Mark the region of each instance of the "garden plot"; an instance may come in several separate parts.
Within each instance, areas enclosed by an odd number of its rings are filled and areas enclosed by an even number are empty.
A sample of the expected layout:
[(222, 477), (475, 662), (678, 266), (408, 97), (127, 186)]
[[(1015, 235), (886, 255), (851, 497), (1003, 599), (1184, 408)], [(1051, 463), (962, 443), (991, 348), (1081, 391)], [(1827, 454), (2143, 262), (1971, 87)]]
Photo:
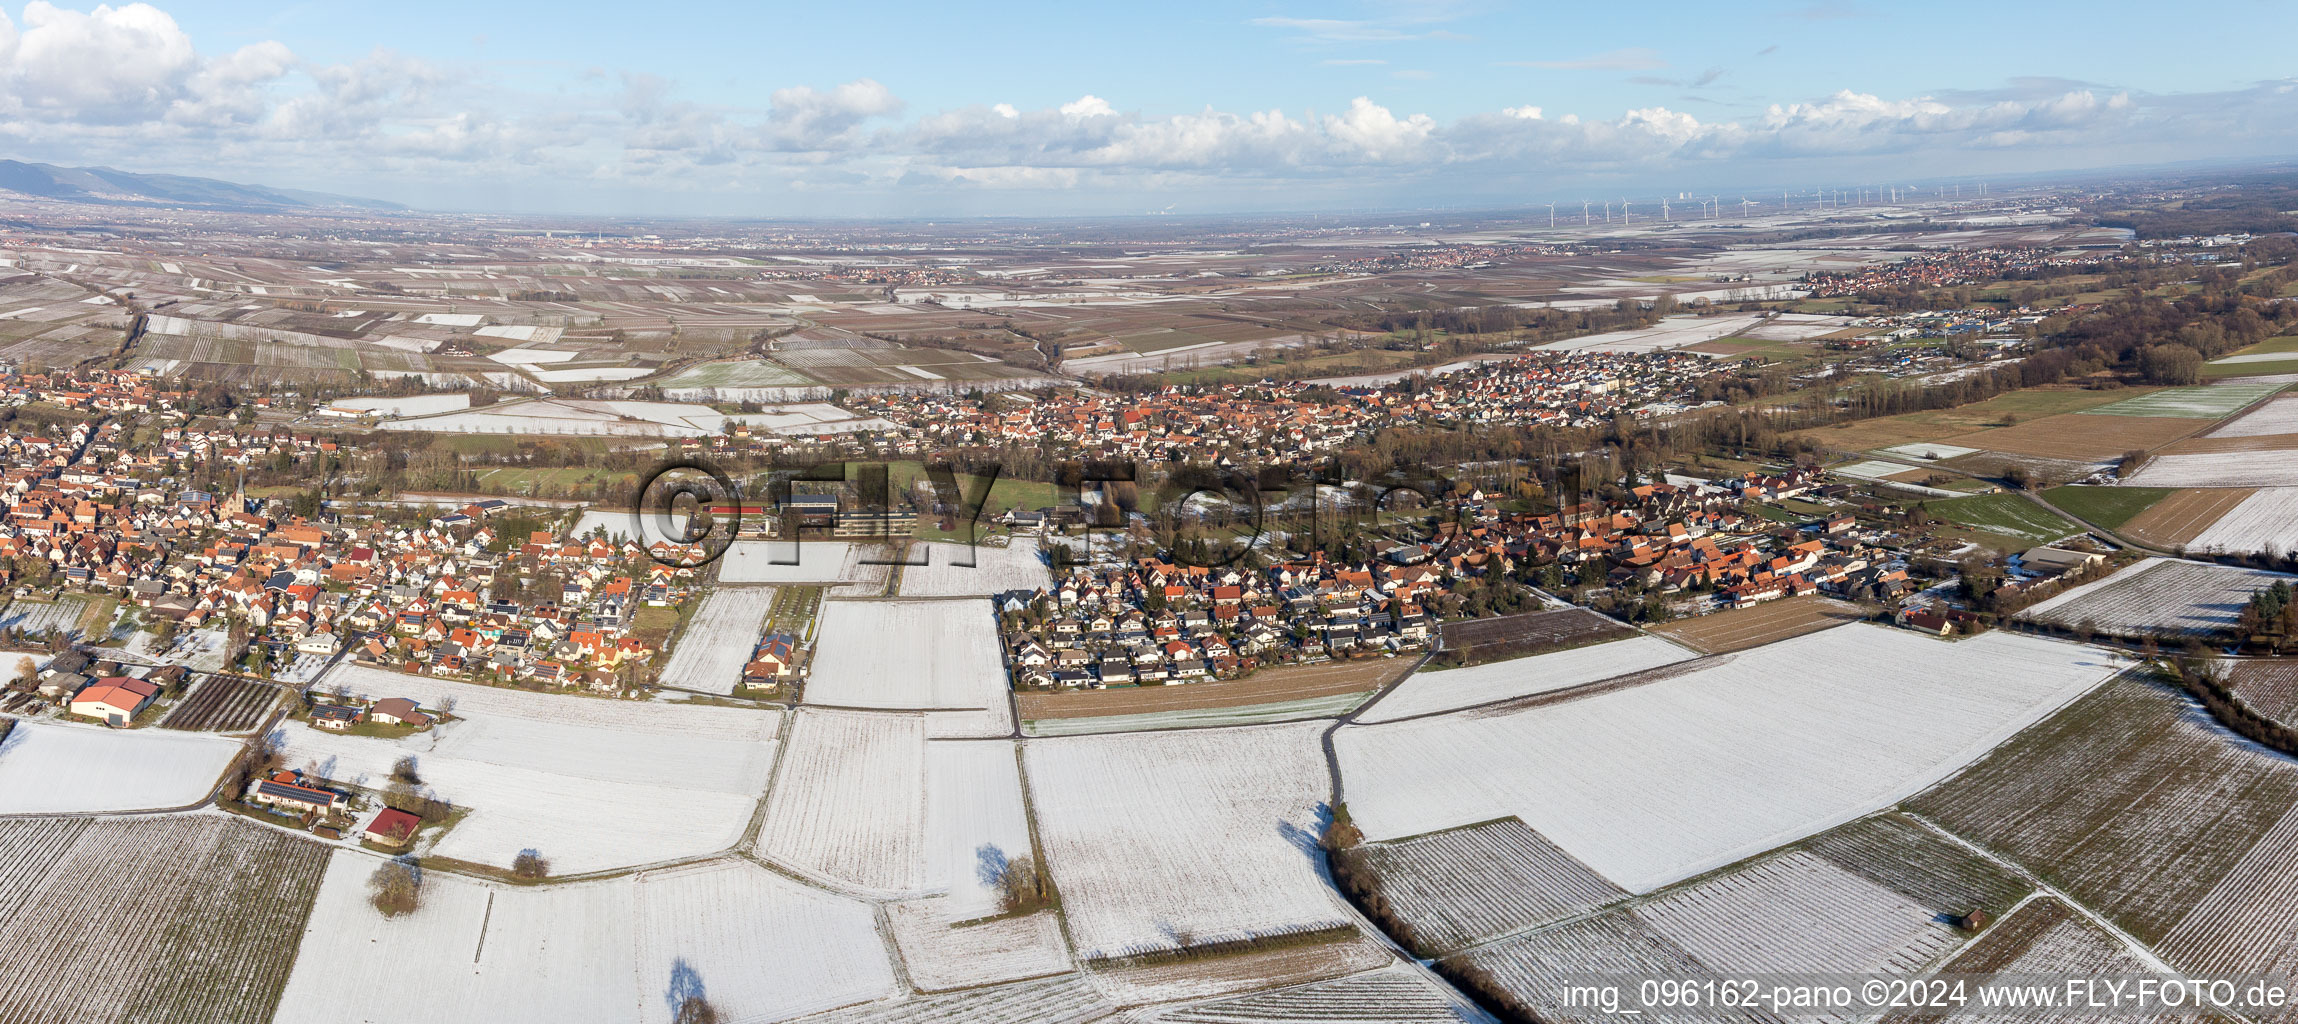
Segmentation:
[(343, 850), (333, 857), (280, 1004), (278, 1020), (317, 1024), (452, 1020), (666, 1024), (671, 1018), (670, 992), (703, 992), (726, 1020), (776, 1020), (883, 997), (894, 992), (894, 979), (867, 905), (808, 889), (750, 864), (723, 862), (582, 884), (543, 888), (499, 887), (434, 872), (426, 878), (421, 909), (396, 919), (383, 918), (368, 902), (366, 883), (380, 859)]
[(66, 723), (19, 721), (0, 741), (0, 814), (109, 812), (187, 807), (205, 802), (243, 745), (238, 741), (207, 734), (156, 730), (125, 731)]
[(2097, 910), (2143, 941), (2156, 943), (2187, 917), (2298, 802), (2298, 765), (2227, 733), (2185, 695), (2129, 677), (2118, 679), (2013, 740), (1970, 769), (1908, 803), (1908, 810), (2035, 872), (2079, 903)]
[(1424, 954), (1454, 949), (1592, 910), (1628, 895), (1527, 828), (1519, 819), (1510, 819), (1385, 843), (1365, 843), (1352, 851), (1381, 897), (1409, 933), (1397, 938)]
[(711, 591), (680, 634), (660, 679), (662, 686), (718, 694), (731, 694), (743, 675), (743, 670), (764, 631), (765, 621), (771, 602), (771, 591), (722, 589)]
[(925, 890), (926, 838), (926, 736), (922, 716), (808, 709), (797, 712), (790, 742), (770, 797), (757, 849), (764, 856), (808, 874), (878, 895), (913, 894)]
[(2100, 581), (2076, 587), (2021, 612), (2022, 619), (2068, 629), (2092, 628), (2114, 636), (2170, 638), (2224, 634), (2232, 629), (2250, 595), (2290, 576), (2260, 570), (2164, 558), (2147, 558)]
[(2228, 488), (2233, 487), (2298, 487), (2298, 458), (2279, 453), (2230, 451), (2161, 455), (2151, 458), (2132, 476), (2123, 482), (2139, 486)]
[(940, 542), (913, 546), (909, 556), (914, 563), (923, 552), (924, 563), (904, 566), (900, 582), (900, 594), (904, 597), (984, 597), (1016, 590), (1033, 592), (1051, 587), (1052, 579), (1048, 566), (1033, 542), (994, 547), (986, 544), (966, 545)]
[(891, 552), (882, 545), (851, 544), (841, 541), (744, 540), (732, 543), (718, 563), (718, 582), (729, 584), (819, 584), (854, 583), (881, 590), (889, 579)]
[(2243, 380), (2196, 386), (2169, 388), (2106, 405), (2079, 411), (2084, 415), (2220, 419), (2280, 390), (2285, 385), (2277, 382)]
[(2298, 487), (2260, 488), (2191, 539), (2186, 546), (2195, 551), (2298, 554)]
[(575, 874), (711, 853), (736, 846), (748, 824), (773, 763), (779, 719), (775, 712), (688, 704), (613, 701), (485, 687), (378, 671), (336, 669), (327, 681), (370, 696), (405, 696), (437, 709), (452, 695), (457, 719), (401, 739), (347, 736), (290, 724), (281, 730), (289, 765), (315, 767), (324, 777), (379, 790), (399, 756), (415, 756), (426, 786), (470, 814), (444, 836), (430, 854), (507, 867), (520, 850), (533, 847), (550, 860), (554, 874)]
[[(0, 936), (0, 964), (8, 965), (8, 998), (0, 1004), (0, 1022), (192, 1020), (228, 1024), (270, 1022), (328, 857), (324, 845), (217, 813), (134, 820), (50, 819), (0, 824)], [(93, 884), (93, 879), (133, 879), (132, 884)]]
[(1025, 764), (1040, 841), (1060, 891), (1073, 948), (1089, 960), (1347, 926), (1351, 918), (1322, 874), (1317, 841), (1330, 814), (1325, 805), (1331, 783), (1319, 747), (1320, 724), (1301, 724), (1162, 733), (1137, 733), (1033, 740), (1025, 746)]
[(1621, 887), (1639, 893), (1771, 849), (1893, 803), (1944, 777), (2118, 670), (2112, 658), (2090, 649), (1997, 632), (1954, 643), (1878, 626), (1849, 625), (1714, 659), (1657, 681), (1519, 711), (1468, 712), (1340, 729), (1333, 738), (1352, 817), (1371, 839), (1393, 839), (1513, 815)]
[(1385, 722), (1479, 705), (1532, 694), (1549, 692), (1691, 659), (1697, 655), (1679, 645), (1654, 636), (1638, 635), (1633, 638), (1522, 658), (1434, 672), (1424, 670), (1409, 676), (1358, 718), (1364, 722)]
[(2203, 436), (2209, 438), (2251, 437), (2298, 434), (2298, 395), (2285, 395), (2268, 401), (2251, 412), (2219, 426)]
[(986, 601), (849, 601), (824, 601), (817, 631), (817, 649), (803, 696), (807, 704), (892, 709), (983, 709), (992, 713), (985, 725), (996, 723), (988, 735), (1005, 735), (1012, 729), (1009, 693), (993, 612)]

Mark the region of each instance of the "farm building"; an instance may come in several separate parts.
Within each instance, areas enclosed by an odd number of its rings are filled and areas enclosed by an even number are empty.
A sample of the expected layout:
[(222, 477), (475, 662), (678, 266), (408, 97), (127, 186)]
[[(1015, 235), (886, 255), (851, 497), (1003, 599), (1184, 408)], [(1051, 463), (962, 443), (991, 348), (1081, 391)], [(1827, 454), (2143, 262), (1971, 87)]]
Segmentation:
[(116, 727), (125, 726), (157, 696), (158, 687), (149, 681), (121, 676), (101, 679), (87, 685), (74, 695), (69, 706), (70, 713), (98, 719)]
[(295, 812), (331, 812), (345, 807), (350, 799), (345, 794), (315, 784), (300, 772), (284, 770), (253, 782), (246, 794), (251, 802)]
[(421, 823), (416, 815), (393, 808), (385, 808), (379, 812), (362, 832), (366, 839), (379, 845), (394, 849), (404, 847), (412, 840)]

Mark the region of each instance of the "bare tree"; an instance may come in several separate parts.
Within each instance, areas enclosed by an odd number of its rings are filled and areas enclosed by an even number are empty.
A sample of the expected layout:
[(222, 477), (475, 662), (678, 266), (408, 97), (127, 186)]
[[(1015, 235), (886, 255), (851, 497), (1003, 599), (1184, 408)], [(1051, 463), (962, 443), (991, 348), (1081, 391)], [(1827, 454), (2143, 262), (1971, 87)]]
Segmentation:
[(998, 878), (1002, 909), (1008, 914), (1022, 914), (1029, 913), (1049, 905), (1052, 894), (1050, 884), (1036, 868), (1032, 857), (1025, 855), (1012, 858), (1006, 863)]
[(547, 876), (549, 872), (549, 862), (536, 849), (530, 848), (521, 851), (514, 859), (511, 869), (515, 877), (528, 880), (537, 880)]
[(422, 878), (419, 866), (402, 860), (392, 860), (384, 862), (370, 877), (368, 883), (372, 904), (387, 918), (410, 913), (419, 908), (422, 895)]
[(717, 1011), (702, 995), (689, 996), (678, 1006), (674, 1019), (674, 1024), (718, 1024), (720, 1019)]
[(391, 772), (391, 779), (397, 782), (403, 782), (412, 786), (421, 785), (422, 779), (419, 773), (417, 759), (412, 755), (402, 755), (395, 763)]

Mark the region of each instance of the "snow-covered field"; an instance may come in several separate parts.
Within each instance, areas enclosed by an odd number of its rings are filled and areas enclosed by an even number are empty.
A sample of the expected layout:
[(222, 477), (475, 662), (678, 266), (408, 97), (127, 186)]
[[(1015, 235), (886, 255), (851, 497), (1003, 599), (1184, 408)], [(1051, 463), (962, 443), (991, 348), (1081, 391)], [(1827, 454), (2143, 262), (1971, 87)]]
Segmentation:
[[(477, 409), (388, 420), (385, 425), (393, 429), (439, 432), (594, 436), (701, 437), (719, 433), (728, 418), (707, 405), (640, 401), (561, 399), (538, 399), (505, 402)], [(563, 355), (571, 358), (573, 353), (534, 352), (530, 356)]]
[(772, 792), (758, 846), (761, 854), (810, 875), (881, 896), (937, 894), (939, 912), (952, 921), (974, 920), (999, 913), (995, 871), (1007, 860), (1032, 854), (1013, 746), (1008, 741), (929, 741), (923, 715), (802, 709)]
[(1369, 839), (1397, 838), (1514, 815), (1621, 887), (1642, 892), (1798, 839), (1904, 798), (1967, 764), (2009, 736), (2111, 676), (2121, 666), (2097, 650), (1998, 631), (1955, 643), (1879, 626), (1850, 625), (1723, 657), (1677, 676), (1563, 703), (1514, 712), (1462, 712), (1389, 724), (1345, 727), (1334, 736), (1348, 806)]
[[(2298, 395), (2286, 395), (2272, 399), (2246, 415), (2221, 425), (2203, 436), (2214, 438), (2298, 434)], [(2298, 355), (2274, 354), (2275, 359), (2298, 358)]]
[(360, 668), (339, 667), (324, 680), (370, 696), (407, 696), (434, 710), (452, 694), (458, 719), (399, 740), (334, 734), (293, 723), (281, 727), (290, 767), (314, 766), (338, 782), (381, 789), (397, 757), (414, 754), (425, 783), (454, 805), (472, 810), (431, 853), (506, 867), (522, 848), (538, 848), (557, 874), (574, 874), (712, 853), (736, 846), (749, 822), (773, 762), (780, 715), (770, 711), (657, 702), (615, 701), (487, 687)]
[(2193, 551), (2255, 552), (2289, 553), (2298, 552), (2298, 487), (2260, 488), (2189, 541), (2186, 548)]
[(1668, 318), (1650, 327), (1597, 334), (1538, 345), (1536, 349), (1581, 351), (1587, 350), (1640, 353), (1668, 350), (1735, 335), (1765, 322), (1761, 314), (1728, 314), (1711, 317), (1681, 316)]
[(2234, 452), (2160, 455), (2150, 459), (2125, 483), (2142, 486), (2180, 487), (2298, 487), (2298, 457), (2288, 452)]
[(1012, 727), (1008, 685), (1000, 654), (995, 618), (987, 601), (824, 601), (817, 631), (817, 650), (803, 697), (808, 704), (892, 709), (967, 708), (988, 710), (990, 735), (1007, 735)]
[(663, 686), (730, 695), (741, 678), (744, 666), (762, 634), (772, 595), (770, 589), (726, 589), (710, 591), (681, 634), (660, 679)]
[(938, 542), (912, 546), (908, 559), (915, 563), (923, 557), (925, 564), (904, 565), (900, 582), (900, 594), (904, 597), (939, 597), (984, 596), (1016, 590), (1034, 590), (1051, 586), (1051, 572), (1035, 544), (1024, 541), (1005, 546), (969, 545)]
[[(843, 541), (742, 540), (732, 543), (719, 561), (719, 582), (731, 584), (803, 584), (852, 583), (882, 587), (889, 577), (890, 566), (884, 562), (894, 556), (882, 545), (851, 544)], [(864, 558), (880, 559), (878, 564), (864, 562)]]
[(1929, 461), (1950, 459), (1977, 453), (1980, 449), (1945, 444), (1926, 442), (1919, 442), (1878, 449), (1879, 453), (1896, 455)]
[(368, 903), (366, 883), (381, 859), (344, 850), (333, 855), (274, 1019), (312, 1024), (418, 1024), (446, 1020), (668, 1024), (672, 1017), (670, 993), (702, 992), (727, 1021), (772, 1021), (885, 997), (895, 992), (895, 979), (869, 905), (807, 888), (753, 865), (724, 861), (577, 885), (531, 888), (496, 886), (434, 872), (425, 881), (421, 908), (397, 919), (384, 918)]
[(921, 715), (804, 710), (797, 713), (757, 843), (759, 853), (773, 861), (844, 886), (882, 896), (917, 893), (925, 889), (926, 735)]
[(369, 414), (402, 417), (438, 414), (470, 408), (470, 395), (465, 393), (395, 397), (367, 397), (339, 399), (319, 411), (353, 416)]
[(682, 543), (684, 539), (676, 534), (685, 528), (686, 516), (665, 514), (634, 515), (628, 508), (607, 508), (593, 507), (585, 510), (574, 525), (569, 537), (576, 540), (587, 540), (595, 531), (603, 530), (606, 538), (615, 542), (635, 540), (649, 547), (656, 542)]
[(1361, 716), (1359, 722), (1381, 722), (1444, 711), (1560, 689), (1695, 658), (1696, 653), (1656, 636), (1643, 636), (1540, 655), (1435, 672), (1419, 671), (1408, 677)]
[(2262, 570), (2152, 557), (2132, 565), (2103, 580), (2074, 588), (2021, 612), (2020, 618), (2071, 628), (2088, 623), (2111, 635), (2174, 637), (2211, 634), (2228, 630), (2237, 622), (2242, 607), (2254, 592), (2294, 577)]
[(950, 990), (1049, 975), (1068, 970), (1072, 965), (1054, 912), (965, 923), (971, 917), (939, 897), (891, 904), (887, 908), (889, 926), (911, 980), (924, 991)]
[(1327, 818), (1330, 781), (1318, 741), (1322, 723), (1214, 730), (1033, 739), (1024, 747), (1026, 771), (1041, 841), (1060, 892), (1074, 950), (1089, 959), (1346, 924), (1349, 917), (1321, 873), (1316, 841)]
[(0, 814), (128, 811), (181, 807), (203, 802), (242, 748), (239, 742), (208, 734), (147, 729), (128, 731), (58, 722), (18, 721), (0, 743)]

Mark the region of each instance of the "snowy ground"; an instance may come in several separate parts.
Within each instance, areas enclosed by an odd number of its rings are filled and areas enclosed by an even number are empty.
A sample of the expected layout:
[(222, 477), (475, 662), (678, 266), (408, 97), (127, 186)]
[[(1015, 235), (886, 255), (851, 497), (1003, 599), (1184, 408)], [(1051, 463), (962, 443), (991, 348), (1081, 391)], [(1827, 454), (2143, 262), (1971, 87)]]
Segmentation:
[(1695, 658), (1696, 653), (1657, 636), (1638, 637), (1546, 654), (1455, 669), (1415, 672), (1360, 717), (1361, 722), (1382, 722), (1487, 703), (1525, 695), (1553, 691)]
[(1060, 890), (1073, 947), (1081, 957), (1096, 958), (1343, 924), (1350, 919), (1321, 871), (1316, 841), (1329, 815), (1330, 780), (1318, 741), (1323, 723), (1229, 729), (1068, 737), (1029, 741), (1023, 753), (1041, 842)]
[(668, 1024), (678, 994), (703, 993), (726, 1021), (773, 1021), (892, 995), (897, 984), (869, 905), (806, 888), (754, 865), (727, 861), (582, 884), (541, 888), (495, 886), (435, 872), (427, 876), (420, 910), (387, 920), (368, 903), (367, 880), (382, 860), (345, 850), (334, 854), (274, 1019), (302, 1024), (424, 1024), (436, 1020)]
[(2193, 551), (2256, 552), (2289, 553), (2298, 552), (2298, 487), (2260, 488), (2189, 541), (2186, 548)]
[(1343, 727), (1334, 738), (1348, 806), (1369, 839), (1395, 838), (1514, 815), (1621, 887), (1640, 893), (1784, 844), (1904, 798), (1950, 773), (2119, 670), (2117, 660), (2094, 649), (1998, 632), (1954, 643), (1885, 627), (1852, 624), (1708, 661), (1681, 675), (1560, 704), (1505, 713), (1464, 712), (1381, 725)]
[(771, 605), (772, 590), (764, 588), (737, 589), (727, 588), (710, 591), (678, 638), (661, 677), (662, 686), (731, 695), (764, 630), (765, 619)]
[(1016, 590), (1032, 591), (1051, 586), (1052, 578), (1046, 562), (1034, 542), (1016, 541), (1006, 546), (968, 545), (939, 542), (912, 546), (908, 560), (925, 564), (904, 565), (900, 582), (901, 597), (938, 597), (985, 596)]
[(2275, 582), (2294, 580), (2291, 576), (2246, 568), (2152, 557), (2134, 564), (2103, 580), (2073, 588), (2019, 613), (2021, 618), (2068, 627), (2089, 624), (2102, 632), (2123, 637), (2153, 636), (2162, 637), (2204, 636), (2231, 630), (2251, 595)]
[(280, 728), (290, 767), (315, 766), (324, 777), (380, 790), (399, 756), (415, 755), (425, 784), (471, 814), (443, 837), (432, 853), (506, 867), (522, 849), (535, 848), (550, 860), (555, 874), (574, 874), (714, 853), (739, 844), (773, 764), (780, 715), (770, 711), (652, 702), (615, 701), (486, 687), (371, 670), (339, 668), (325, 680), (369, 696), (408, 696), (435, 710), (452, 693), (457, 720), (399, 740), (339, 735), (292, 722)]
[(1669, 350), (1736, 335), (1765, 322), (1760, 314), (1726, 314), (1712, 317), (1682, 316), (1670, 317), (1650, 327), (1603, 333), (1548, 343), (1534, 348), (1550, 350), (1626, 352), (1643, 353)]
[[(889, 576), (890, 566), (883, 563), (894, 556), (883, 545), (865, 545), (836, 541), (744, 540), (732, 543), (719, 562), (719, 581), (730, 584), (801, 584), (856, 583), (883, 587)], [(881, 564), (865, 563), (865, 558), (877, 558)]]
[(990, 735), (1006, 735), (1012, 728), (1008, 685), (999, 650), (995, 619), (988, 601), (939, 601), (831, 600), (822, 605), (815, 658), (804, 694), (805, 703), (834, 706), (899, 709), (983, 709), (989, 713)]
[[(2246, 415), (2221, 425), (2204, 436), (2213, 438), (2298, 434), (2298, 395), (2286, 395), (2272, 399)], [(2273, 354), (2274, 359), (2298, 358), (2298, 354)]]
[(19, 721), (0, 743), (0, 814), (128, 811), (181, 807), (204, 802), (241, 749), (240, 742), (208, 734), (145, 729), (125, 731), (75, 723)]
[(2224, 452), (2162, 455), (2149, 459), (2136, 474), (2123, 482), (2131, 485), (2169, 487), (2298, 487), (2298, 455), (2290, 452), (2236, 452)]

